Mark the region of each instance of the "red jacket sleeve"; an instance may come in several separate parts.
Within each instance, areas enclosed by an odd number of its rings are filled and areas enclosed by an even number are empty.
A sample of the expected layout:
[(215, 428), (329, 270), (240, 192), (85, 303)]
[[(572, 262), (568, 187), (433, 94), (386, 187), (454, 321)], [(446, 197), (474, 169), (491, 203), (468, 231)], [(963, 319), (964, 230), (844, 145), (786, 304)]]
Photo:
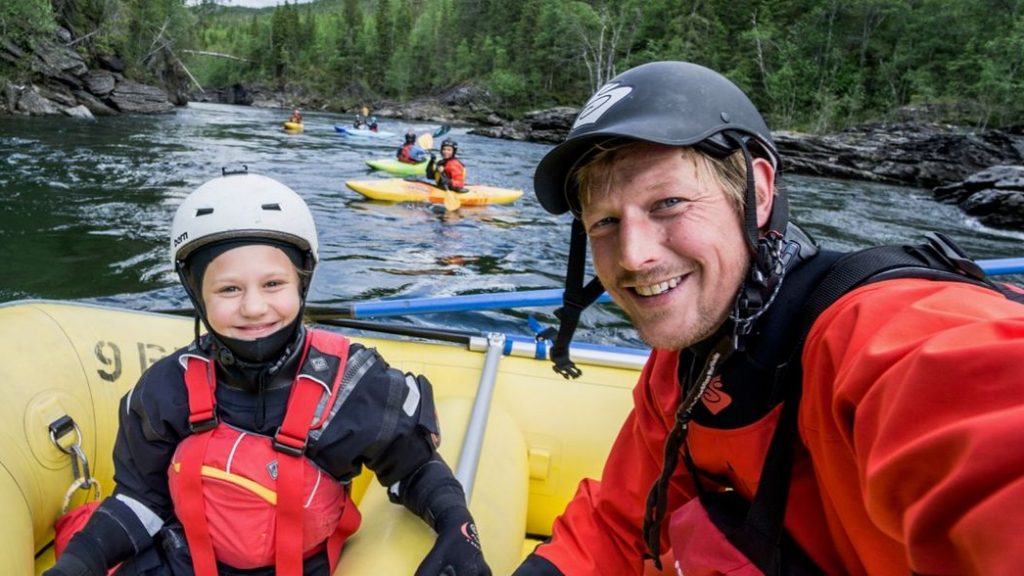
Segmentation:
[[(601, 480), (586, 479), (582, 481), (574, 498), (555, 522), (550, 542), (539, 546), (536, 553), (553, 563), (562, 573), (574, 576), (643, 574), (644, 567), (643, 554), (647, 551), (642, 536), (642, 520), (648, 492), (661, 471), (665, 439), (674, 421), (674, 407), (678, 399), (678, 387), (675, 380), (678, 352), (656, 350), (652, 354), (633, 393), (634, 407), (621, 428), (604, 467)], [(673, 479), (668, 508), (672, 510), (691, 497), (677, 488), (685, 479), (685, 467), (679, 466)], [(668, 550), (667, 517), (662, 526), (662, 551)]]
[(824, 500), (832, 507), (829, 527), (835, 541), (849, 542), (840, 548), (848, 567), (860, 562), (868, 573), (893, 573), (904, 562), (915, 573), (974, 574), (1016, 574), (1024, 564), (1024, 377), (1024, 307), (990, 290), (965, 284), (914, 280), (898, 280), (873, 284), (845, 296), (823, 314), (810, 332), (803, 356), (805, 378), (800, 428), (813, 460)]

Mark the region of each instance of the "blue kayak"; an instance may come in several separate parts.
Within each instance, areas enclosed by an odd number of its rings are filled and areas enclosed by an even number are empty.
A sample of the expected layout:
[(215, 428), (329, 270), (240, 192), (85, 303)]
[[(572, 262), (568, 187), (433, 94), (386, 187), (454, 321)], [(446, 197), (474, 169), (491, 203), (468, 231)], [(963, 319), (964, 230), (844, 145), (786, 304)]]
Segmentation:
[(374, 139), (386, 138), (390, 139), (396, 137), (396, 133), (385, 131), (372, 131), (368, 129), (362, 128), (357, 129), (349, 125), (335, 124), (334, 126), (335, 130), (344, 136), (348, 137), (363, 138), (376, 138)]

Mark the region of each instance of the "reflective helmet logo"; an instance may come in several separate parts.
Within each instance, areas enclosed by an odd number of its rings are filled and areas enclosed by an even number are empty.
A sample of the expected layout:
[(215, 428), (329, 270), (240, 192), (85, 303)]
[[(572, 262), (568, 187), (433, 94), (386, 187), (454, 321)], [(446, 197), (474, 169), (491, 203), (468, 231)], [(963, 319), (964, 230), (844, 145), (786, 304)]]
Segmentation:
[(621, 86), (617, 83), (609, 83), (604, 86), (587, 102), (574, 123), (572, 130), (584, 125), (595, 123), (614, 105), (632, 92), (633, 88), (630, 86)]

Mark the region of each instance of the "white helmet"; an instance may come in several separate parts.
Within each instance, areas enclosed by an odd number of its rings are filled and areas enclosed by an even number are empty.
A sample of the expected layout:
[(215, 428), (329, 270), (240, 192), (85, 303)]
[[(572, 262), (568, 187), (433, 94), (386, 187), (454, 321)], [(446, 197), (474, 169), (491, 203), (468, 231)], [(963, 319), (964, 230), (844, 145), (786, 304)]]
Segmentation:
[(305, 202), (296, 192), (278, 181), (262, 175), (225, 172), (224, 176), (208, 181), (192, 192), (178, 208), (171, 227), (170, 254), (172, 265), (177, 268), (197, 249), (208, 244), (225, 240), (252, 238), (276, 240), (294, 245), (303, 252), (311, 255), (313, 266), (318, 260), (318, 241), (313, 217)]

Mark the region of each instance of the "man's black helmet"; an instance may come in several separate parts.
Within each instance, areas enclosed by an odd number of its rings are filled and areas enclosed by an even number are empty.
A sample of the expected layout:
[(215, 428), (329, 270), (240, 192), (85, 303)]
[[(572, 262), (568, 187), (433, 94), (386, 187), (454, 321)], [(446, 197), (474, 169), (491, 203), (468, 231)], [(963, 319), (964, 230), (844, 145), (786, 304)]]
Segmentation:
[(410, 131), (405, 134), (405, 143), (408, 144), (412, 144), (416, 142), (416, 136), (414, 132)]
[(535, 172), (533, 185), (540, 204), (551, 213), (560, 214), (570, 210), (578, 212), (575, 172), (592, 155), (594, 146), (612, 139), (623, 138), (676, 146), (694, 146), (710, 154), (721, 156), (739, 149), (738, 137), (745, 141), (754, 155), (766, 157), (778, 168), (779, 157), (769, 130), (757, 109), (741, 90), (719, 73), (699, 65), (676, 61), (664, 61), (640, 65), (615, 77), (594, 94), (579, 113), (565, 141), (554, 148), (542, 159)]
[(447, 146), (452, 147), (453, 151), (453, 155), (458, 152), (458, 146), (457, 142), (451, 139), (445, 139), (441, 144), (442, 149)]

